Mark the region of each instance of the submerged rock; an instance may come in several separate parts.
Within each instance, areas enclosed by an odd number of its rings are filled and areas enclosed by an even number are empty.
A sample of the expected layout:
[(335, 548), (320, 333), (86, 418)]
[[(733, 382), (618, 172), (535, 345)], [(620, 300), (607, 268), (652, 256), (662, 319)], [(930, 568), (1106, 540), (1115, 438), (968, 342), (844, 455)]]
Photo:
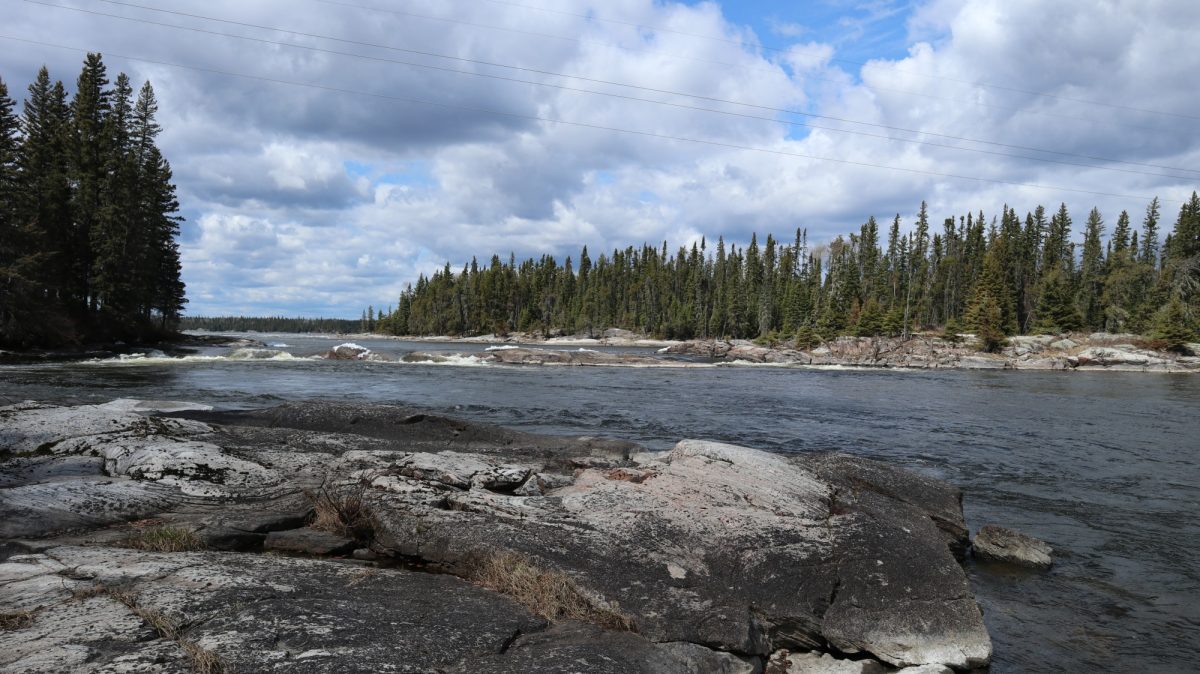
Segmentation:
[[(372, 552), (475, 579), (501, 593), (517, 593), (506, 576), (541, 578), (567, 593), (572, 609), (529, 605), (553, 618), (596, 621), (605, 627), (521, 627), (524, 608), (500, 616), (482, 607), (477, 641), (462, 635), (475, 621), (464, 608), (450, 638), (474, 645), (428, 657), (424, 646), (410, 648), (413, 671), (489, 662), (488, 671), (636, 671), (636, 661), (663, 663), (657, 671), (753, 671), (772, 651), (830, 648), (899, 666), (939, 663), (965, 669), (988, 663), (992, 647), (963, 571), (954, 558), (967, 541), (959, 489), (873, 461), (834, 454), (783, 455), (699, 440), (684, 440), (668, 453), (649, 453), (628, 442), (539, 436), (432, 415), (412, 408), (305, 403), (244, 412), (184, 411), (163, 419), (101, 406), (55, 408), (24, 404), (0, 409), (0, 453), (21, 451), (19, 469), (0, 489), (0, 538), (44, 538), (37, 546), (121, 541), (121, 521), (149, 516), (195, 530), (201, 540), (296, 550), (298, 518), (307, 512), (300, 492), (316, 489), (363, 504), (373, 530)], [(384, 652), (394, 658), (410, 637), (372, 629), (368, 623), (407, 625), (413, 618), (381, 603), (417, 580), (390, 576), (368, 601), (355, 591), (340, 599), (332, 588), (347, 577), (329, 566), (287, 566), (304, 562), (211, 552), (163, 557), (87, 547), (70, 549), (98, 577), (164, 564), (245, 566), (247, 582), (299, 587), (292, 570), (303, 578), (326, 573), (313, 597), (289, 591), (211, 619), (244, 591), (222, 594), (226, 579), (211, 585), (148, 581), (143, 596), (202, 626), (200, 644), (245, 660), (247, 670), (298, 667), (306, 659)], [(348, 644), (326, 636), (297, 641), (259, 631), (290, 606), (298, 606)], [(436, 575), (451, 607), (499, 594)], [(81, 637), (63, 637), (61, 648), (95, 658)], [(360, 616), (335, 629), (327, 623), (365, 600)], [(417, 621), (416, 633), (449, 617), (439, 613)], [(0, 586), (0, 605), (9, 602), (13, 585)], [(307, 552), (324, 555), (344, 548), (328, 545)], [(563, 657), (590, 663), (570, 670)], [(507, 631), (497, 647), (486, 635)], [(47, 551), (63, 566), (66, 553)], [(611, 631), (629, 625), (637, 635)]]
[(973, 541), (973, 550), (976, 557), (984, 560), (1002, 562), (1043, 569), (1049, 568), (1052, 564), (1052, 548), (1044, 542), (1016, 531), (995, 525), (986, 525), (980, 529)]

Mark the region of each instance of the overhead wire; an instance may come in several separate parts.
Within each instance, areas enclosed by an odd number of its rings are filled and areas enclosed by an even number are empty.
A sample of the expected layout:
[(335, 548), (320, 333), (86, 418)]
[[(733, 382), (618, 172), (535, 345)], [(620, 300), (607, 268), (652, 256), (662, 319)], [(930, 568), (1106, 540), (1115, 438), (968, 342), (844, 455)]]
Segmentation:
[[(618, 19), (600, 17), (595, 15), (525, 4), (508, 0), (480, 0), (492, 4), (579, 18), (587, 21), (634, 27), (640, 30), (673, 34), (724, 43), (744, 48), (755, 49), (784, 54), (790, 52), (789, 48), (772, 46), (760, 43), (719, 36), (708, 35)], [(1090, 99), (1083, 99), (998, 84), (919, 72), (910, 69), (898, 68), (899, 72), (924, 78), (965, 84), (974, 87), (988, 88), (1064, 101), (1144, 113), (1155, 114), (1195, 120), (1200, 120), (1200, 116), (1168, 111), (1118, 104)], [(832, 56), (829, 61), (864, 67), (870, 63)], [(323, 3), (351, 6), (351, 3), (339, 2), (332, 0), (316, 0)]]
[[(743, 145), (721, 141), (659, 133), (556, 118), (405, 96), (398, 96), (264, 76), (201, 66), (190, 65), (117, 53), (109, 51), (106, 55), (124, 60), (290, 86), (295, 86), (398, 102), (469, 111), (518, 119), (619, 133), (639, 137), (680, 142), (780, 156), (805, 159), (927, 176), (1028, 188), (1150, 202), (1154, 197), (1082, 189), (939, 172), (832, 157), (826, 157), (784, 150)], [(0, 34), (0, 39), (88, 54), (92, 49)], [(1177, 200), (1160, 199), (1160, 202), (1183, 203)]]
[[(714, 97), (545, 70), (408, 48), (306, 32), (179, 11), (162, 9), (119, 0), (97, 0), (104, 3), (172, 15), (274, 32), (278, 32), (341, 43), (412, 54), (550, 76), (568, 78), (599, 84), (622, 87), (655, 93), (687, 97), (705, 101), (740, 106), (767, 111), (872, 127), (893, 131), (1017, 150), (1036, 152), (1114, 164), (1121, 164), (1170, 171), (1200, 174), (1200, 170), (1149, 163), (1116, 159), (985, 140), (890, 125), (868, 122), (792, 109), (750, 103)], [(55, 6), (36, 0), (23, 0), (28, 3)], [(71, 7), (57, 6), (63, 9), (76, 9)], [(332, 0), (317, 0), (324, 3)]]
[(1070, 166), (1187, 181), (1195, 178), (1107, 166), (1082, 163), (938, 143), (930, 141), (902, 138), (862, 131), (817, 125), (796, 121), (644, 98), (622, 94), (472, 71), (328, 49), (315, 46), (228, 33), (190, 26), (185, 26), (61, 5), (35, 0), (24, 0), (31, 4), (150, 25), (265, 44), (377, 62), (395, 64), (462, 75), (558, 89), (568, 91), (621, 99), (688, 110), (789, 125), (793, 126), (946, 149)]

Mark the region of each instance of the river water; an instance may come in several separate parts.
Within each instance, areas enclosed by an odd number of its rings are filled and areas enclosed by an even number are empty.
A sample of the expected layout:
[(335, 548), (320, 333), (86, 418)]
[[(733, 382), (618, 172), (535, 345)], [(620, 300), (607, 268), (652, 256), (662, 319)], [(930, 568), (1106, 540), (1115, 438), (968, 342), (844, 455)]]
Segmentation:
[[(288, 400), (319, 399), (406, 404), (533, 432), (622, 437), (662, 450), (684, 437), (715, 439), (779, 452), (838, 450), (895, 463), (957, 484), (966, 491), (965, 513), (972, 532), (988, 522), (1009, 526), (1052, 543), (1056, 551), (1055, 567), (1047, 573), (1020, 573), (969, 563), (968, 570), (996, 648), (992, 672), (1195, 672), (1200, 664), (1200, 375), (1089, 372), (907, 371), (720, 366), (669, 368), (495, 366), (468, 359), (441, 365), (311, 360), (341, 339), (294, 335), (252, 335), (294, 356), (267, 360), (232, 360), (221, 357), (228, 349), (209, 348), (187, 359), (150, 358), (0, 367), (0, 402), (30, 399), (58, 402), (92, 402), (124, 397), (198, 401), (224, 408), (262, 407)], [(480, 351), (484, 346), (368, 340), (359, 344), (392, 355), (414, 350)]]

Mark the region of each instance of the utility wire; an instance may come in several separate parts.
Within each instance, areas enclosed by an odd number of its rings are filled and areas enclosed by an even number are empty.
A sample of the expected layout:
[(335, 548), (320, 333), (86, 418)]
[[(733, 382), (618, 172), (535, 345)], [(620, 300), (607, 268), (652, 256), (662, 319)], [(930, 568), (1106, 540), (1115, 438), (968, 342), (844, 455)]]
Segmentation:
[[(617, 43), (544, 33), (518, 28), (479, 23), (394, 9), (354, 4), (335, 0), (313, 0), (319, 3), (400, 16), (534, 36), (578, 43), (611, 46), (639, 53), (658, 54), (671, 58), (715, 65), (742, 70), (756, 70), (778, 74), (781, 69), (751, 66), (666, 52), (661, 50), (629, 48)], [(971, 99), (952, 98), (908, 90), (885, 87), (863, 82), (863, 86), (875, 91), (885, 91), (934, 100), (938, 100), (1010, 112), (1020, 112), (1042, 116), (1097, 123), (1095, 119), (1045, 111), (1021, 110)], [(805, 74), (805, 79), (844, 84), (839, 80)], [(104, 2), (136, 6), (111, 0), (98, 0)], [(1152, 127), (1138, 125), (1134, 127), (1154, 131)]]
[(1093, 169), (1188, 181), (1196, 178), (1075, 162), (925, 141), (807, 123), (672, 102), (644, 98), (622, 94), (491, 74), (440, 66), (333, 50), (307, 45), (227, 33), (195, 27), (185, 26), (60, 5), (33, 0), (24, 0), (31, 4), (157, 26), (235, 39), (269, 45), (286, 47), (377, 62), (395, 64), (469, 76), (558, 89), (573, 92), (597, 95), (682, 109), (784, 124), (795, 127), (801, 127), (946, 149)]
[[(771, 52), (786, 54), (790, 49), (730, 38), (696, 33), (617, 19), (602, 18), (595, 15), (524, 4), (507, 0), (481, 0), (488, 3), (578, 18), (591, 22), (608, 23), (633, 27), (641, 30), (673, 34), (729, 44), (746, 49), (760, 49)], [(989, 88), (1058, 100), (1096, 106), (1196, 120), (1200, 120), (1200, 116), (1077, 98), (984, 82), (918, 72), (914, 70), (896, 68), (900, 72), (928, 79), (949, 81), (974, 87)], [(834, 57), (830, 61), (865, 67), (867, 62)], [(316, 0), (330, 4), (353, 5), (329, 0)]]
[[(299, 31), (152, 7), (116, 0), (98, 0), (110, 4), (129, 7), (155, 12), (275, 32), (283, 32), (301, 36), (354, 45), (520, 71), (628, 88), (642, 91), (693, 98), (699, 100), (736, 105), (755, 109), (878, 128), (894, 131), (1018, 150), (1037, 152), (1102, 162), (1200, 174), (1200, 170), (1108, 158), (984, 140), (856, 120), (789, 109), (756, 104), (601, 79), (518, 66), (485, 60), (462, 57)], [(32, 4), (45, 4), (32, 0), (23, 0)]]
[[(674, 141), (781, 156), (806, 159), (927, 176), (1082, 194), (1150, 202), (1153, 197), (1063, 187), (914, 169), (839, 158), (818, 156), (789, 151), (749, 146), (726, 142), (621, 128), (476, 106), (464, 105), (411, 97), (389, 95), (305, 82), (281, 79), (200, 66), (189, 65), (110, 52), (106, 52), (109, 56), (130, 61), (290, 86), (294, 86), (384, 100), (475, 112), (506, 117), (617, 133), (646, 138)], [(52, 43), (0, 34), (0, 39), (81, 53), (91, 53), (91, 49)], [(1185, 203), (1177, 200), (1160, 200), (1160, 202)]]

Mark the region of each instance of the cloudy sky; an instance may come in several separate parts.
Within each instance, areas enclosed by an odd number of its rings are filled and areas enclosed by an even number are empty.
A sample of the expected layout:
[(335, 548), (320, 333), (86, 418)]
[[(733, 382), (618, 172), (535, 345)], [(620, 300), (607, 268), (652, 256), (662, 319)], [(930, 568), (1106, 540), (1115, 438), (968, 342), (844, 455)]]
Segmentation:
[(110, 70), (153, 82), (161, 102), (162, 148), (173, 165), (185, 217), (182, 245), (192, 315), (271, 314), (357, 317), (365, 305), (386, 306), (420, 273), (493, 255), (570, 255), (668, 239), (673, 247), (706, 237), (745, 242), (753, 231), (789, 237), (800, 226), (818, 243), (858, 227), (869, 216), (910, 219), (923, 199), (936, 219), (982, 208), (989, 217), (1007, 203), (1022, 211), (1066, 201), (1079, 224), (1093, 205), (1112, 223), (1123, 208), (1140, 218), (1149, 197), (1160, 196), (1170, 219), (1200, 181), (1200, 55), (1194, 44), (1200, 4), (1192, 0), (931, 0), (927, 1), (859, 0), (676, 2), (666, 0), (50, 0), (0, 0), (0, 74), (18, 100), (41, 64), (72, 88), (84, 50), (101, 51)]

